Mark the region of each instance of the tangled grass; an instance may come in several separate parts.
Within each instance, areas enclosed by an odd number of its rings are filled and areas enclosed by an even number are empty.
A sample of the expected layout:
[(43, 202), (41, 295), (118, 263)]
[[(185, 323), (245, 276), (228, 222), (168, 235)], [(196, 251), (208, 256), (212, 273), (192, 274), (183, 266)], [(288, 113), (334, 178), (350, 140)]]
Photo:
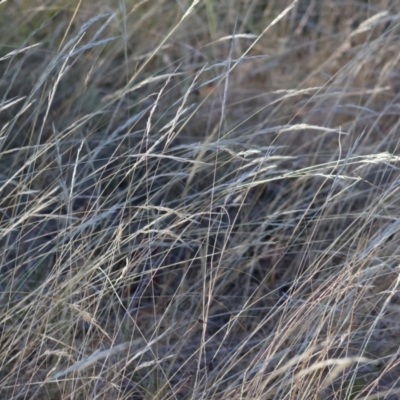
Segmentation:
[(206, 0), (151, 0), (89, 1), (9, 0), (0, 4), (0, 399), (233, 399), (397, 399), (399, 395), (400, 228), (399, 175), (399, 37), (400, 4), (396, 1), (316, 0)]

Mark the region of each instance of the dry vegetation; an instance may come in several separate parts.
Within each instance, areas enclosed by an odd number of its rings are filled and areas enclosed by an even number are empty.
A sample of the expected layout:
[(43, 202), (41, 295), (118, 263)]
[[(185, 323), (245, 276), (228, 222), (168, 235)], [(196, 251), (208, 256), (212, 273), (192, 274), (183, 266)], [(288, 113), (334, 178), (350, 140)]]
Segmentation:
[(8, 0), (0, 5), (0, 399), (162, 399), (303, 400), (314, 399), (400, 399), (400, 272), (399, 127), (400, 103), (400, 2), (396, 0), (189, 0), (70, 0)]

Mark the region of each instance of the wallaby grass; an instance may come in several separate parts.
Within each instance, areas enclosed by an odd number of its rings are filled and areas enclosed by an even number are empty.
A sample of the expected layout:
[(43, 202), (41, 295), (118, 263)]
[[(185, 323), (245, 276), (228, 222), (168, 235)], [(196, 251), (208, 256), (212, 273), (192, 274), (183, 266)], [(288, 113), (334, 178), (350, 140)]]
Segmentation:
[(0, 3), (0, 269), (0, 399), (397, 399), (400, 391), (398, 358), (399, 340), (399, 153), (398, 149), (399, 27), (400, 3), (381, 0), (208, 1), (56, 1), (17, 0)]

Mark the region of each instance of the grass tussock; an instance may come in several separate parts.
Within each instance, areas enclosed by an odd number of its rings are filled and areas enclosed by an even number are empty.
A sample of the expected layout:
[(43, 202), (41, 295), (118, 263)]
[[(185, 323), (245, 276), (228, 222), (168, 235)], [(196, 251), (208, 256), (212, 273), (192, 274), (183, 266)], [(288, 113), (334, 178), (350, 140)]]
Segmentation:
[(399, 89), (400, 2), (394, 1), (319, 0), (277, 1), (195, 0), (91, 1), (9, 0), (0, 4), (0, 399), (165, 399), (275, 399), (397, 399), (400, 394), (399, 340), (400, 326)]

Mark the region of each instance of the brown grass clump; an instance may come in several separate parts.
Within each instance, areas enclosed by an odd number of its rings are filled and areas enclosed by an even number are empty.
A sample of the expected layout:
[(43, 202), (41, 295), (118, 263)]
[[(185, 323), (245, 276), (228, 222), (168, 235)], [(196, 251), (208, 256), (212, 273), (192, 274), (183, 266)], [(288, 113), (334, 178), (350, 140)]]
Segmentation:
[(308, 0), (288, 1), (278, 0), (149, 0), (93, 1), (7, 0), (0, 4), (0, 399), (135, 399), (230, 399), (234, 400), (395, 399), (400, 397), (399, 367), (400, 301), (399, 100), (400, 1)]

